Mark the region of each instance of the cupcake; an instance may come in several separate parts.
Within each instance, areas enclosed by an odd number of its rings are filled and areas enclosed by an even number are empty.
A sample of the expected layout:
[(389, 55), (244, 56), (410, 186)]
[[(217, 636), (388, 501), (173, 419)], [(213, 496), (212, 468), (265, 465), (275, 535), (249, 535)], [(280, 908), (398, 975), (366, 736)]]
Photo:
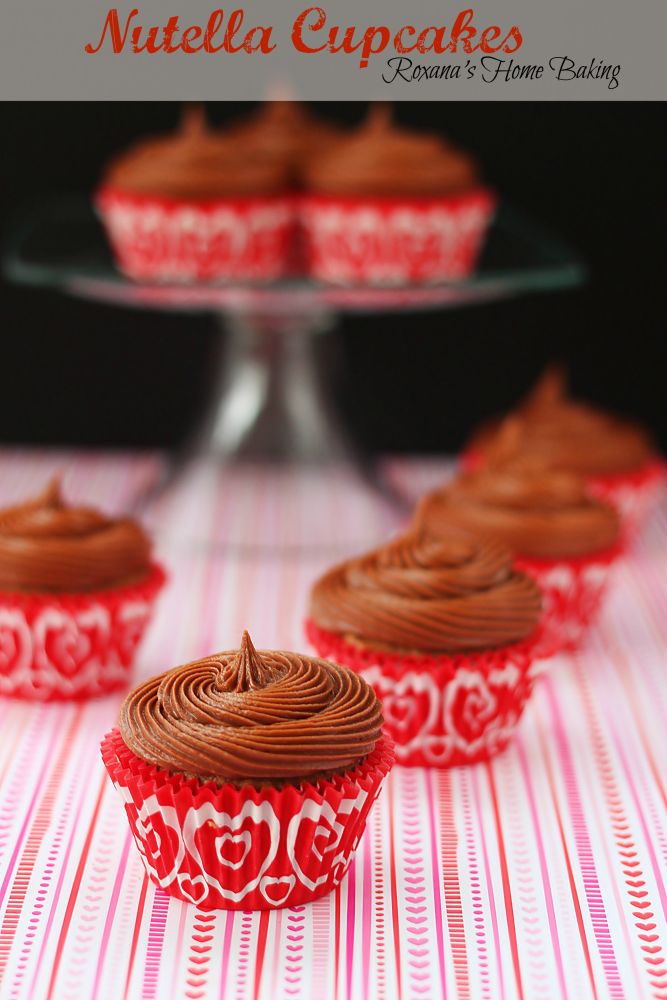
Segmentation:
[(373, 685), (383, 704), (385, 728), (395, 742), (397, 759), (400, 764), (444, 767), (483, 760), (503, 748), (511, 737), (532, 688), (531, 666), (540, 631), (541, 595), (533, 579), (514, 568), (510, 554), (502, 544), (453, 529), (432, 540), (415, 529), (385, 546), (334, 567), (316, 582), (311, 593), (307, 635), (317, 652), (353, 669)]
[(390, 285), (431, 282), (466, 278), (474, 269), (493, 213), (494, 197), (480, 182), (477, 166), (470, 156), (456, 149), (437, 135), (409, 131), (393, 124), (387, 107), (375, 105), (366, 122), (349, 137), (329, 146), (306, 162), (303, 171), (305, 194), (302, 210), (310, 272), (316, 278), (333, 283)]
[(135, 650), (151, 617), (154, 601), (165, 580), (163, 570), (152, 560), (150, 540), (134, 520), (111, 518), (91, 508), (67, 505), (62, 497), (59, 480), (55, 478), (42, 494), (22, 504), (0, 511), (0, 693), (36, 700), (79, 699), (113, 691), (128, 685)]
[(599, 608), (611, 565), (620, 553), (618, 516), (611, 506), (590, 496), (582, 478), (574, 473), (558, 470), (523, 457), (498, 466), (494, 465), (462, 474), (445, 488), (429, 495), (419, 503), (415, 521), (423, 532), (435, 538), (455, 525), (498, 539), (512, 551), (520, 568), (536, 580), (544, 596), (544, 626), (539, 648), (540, 659), (561, 650), (576, 648)]
[(137, 280), (182, 282), (187, 281), (228, 280), (266, 281), (283, 275), (294, 228), (294, 206), (288, 193), (289, 173), (285, 164), (276, 158), (255, 156), (231, 137), (207, 127), (202, 109), (194, 105), (186, 106), (180, 128), (173, 134), (146, 138), (113, 160), (107, 169), (95, 199), (119, 266), (127, 275)]
[(382, 736), (382, 712), (374, 692), (362, 679), (336, 664), (291, 652), (255, 650), (246, 631), (239, 650), (227, 651), (178, 667), (145, 682), (129, 694), (121, 707), (119, 723), (102, 741), (102, 757), (110, 777), (123, 798), (132, 831), (150, 880), (169, 894), (207, 909), (270, 909), (301, 904), (323, 895), (342, 882), (365, 826), (367, 815), (394, 760), (390, 742)]
[[(583, 402), (568, 397), (565, 373), (560, 366), (550, 366), (511, 419), (518, 422), (518, 447), (523, 455), (546, 463), (558, 469), (584, 476), (590, 492), (616, 507), (629, 534), (636, 529), (656, 502), (665, 485), (665, 466), (646, 431), (637, 424)], [(464, 465), (469, 468), (496, 461), (505, 451), (501, 421), (492, 421), (473, 436), (464, 454)]]

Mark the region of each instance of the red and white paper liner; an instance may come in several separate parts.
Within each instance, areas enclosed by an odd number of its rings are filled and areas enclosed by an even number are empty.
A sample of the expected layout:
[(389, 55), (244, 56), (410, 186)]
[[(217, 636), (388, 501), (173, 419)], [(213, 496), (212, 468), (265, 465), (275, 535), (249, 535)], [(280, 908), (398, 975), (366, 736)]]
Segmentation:
[(283, 788), (223, 785), (186, 778), (146, 763), (128, 748), (117, 728), (106, 735), (101, 746), (104, 765), (123, 799), (131, 828), (149, 878), (166, 893), (206, 909), (271, 909), (302, 904), (322, 896), (337, 886), (345, 875), (365, 827), (368, 813), (395, 759), (390, 739), (382, 738), (371, 753), (358, 767), (340, 776)]
[(38, 701), (81, 699), (102, 695), (128, 686), (135, 652), (151, 617), (155, 599), (165, 580), (165, 572), (155, 563), (145, 580), (129, 585), (88, 594), (17, 594), (0, 592), (0, 694)]
[(654, 458), (634, 473), (588, 477), (587, 482), (591, 494), (613, 506), (619, 514), (624, 535), (629, 542), (634, 537), (667, 492), (667, 465), (662, 458)]
[(369, 682), (382, 702), (385, 731), (394, 739), (397, 763), (410, 766), (445, 767), (477, 762), (491, 757), (508, 745), (533, 686), (532, 667), (540, 631), (522, 643), (496, 650), (454, 655), (423, 656), (376, 651), (358, 646), (307, 621), (306, 635), (317, 654), (354, 670)]
[(172, 199), (129, 194), (105, 187), (97, 193), (96, 202), (118, 264), (122, 271), (133, 279), (158, 282), (231, 281), (266, 282), (283, 276), (290, 265), (296, 222), (295, 202), (291, 196), (276, 195), (221, 199), (203, 202), (185, 202)]
[(310, 274), (320, 280), (337, 284), (400, 285), (414, 283), (429, 283), (466, 278), (474, 271), (494, 212), (495, 200), (493, 193), (485, 188), (438, 199), (345, 197), (307, 195), (302, 198), (300, 216), (305, 248), (305, 257)]
[(595, 621), (601, 607), (605, 591), (610, 581), (613, 564), (623, 552), (620, 544), (601, 553), (569, 560), (540, 560), (517, 556), (516, 567), (532, 576), (542, 591), (543, 599), (543, 628), (536, 655), (539, 660), (547, 659), (560, 652), (573, 651), (580, 646), (590, 625)]

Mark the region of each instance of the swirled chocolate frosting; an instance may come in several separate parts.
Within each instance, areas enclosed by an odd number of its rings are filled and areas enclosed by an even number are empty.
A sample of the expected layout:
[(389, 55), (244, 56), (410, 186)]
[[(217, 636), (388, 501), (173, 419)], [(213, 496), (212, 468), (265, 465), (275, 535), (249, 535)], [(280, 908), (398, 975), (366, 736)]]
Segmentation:
[[(522, 454), (533, 457), (558, 468), (590, 475), (626, 473), (638, 470), (652, 457), (653, 449), (649, 436), (639, 425), (567, 396), (566, 374), (559, 366), (550, 366), (512, 417), (520, 422), (519, 448)], [(502, 423), (496, 422), (483, 428), (472, 439), (471, 448), (481, 453), (489, 461), (497, 461), (505, 450), (502, 438)]]
[(123, 192), (198, 201), (221, 197), (270, 193), (282, 190), (288, 179), (285, 166), (280, 160), (250, 155), (241, 144), (229, 136), (208, 126), (202, 109), (195, 105), (186, 105), (179, 129), (173, 134), (154, 136), (141, 141), (117, 157), (109, 166), (102, 184)]
[(426, 538), (415, 530), (385, 546), (335, 567), (316, 582), (311, 592), (310, 617), (320, 627), (372, 647), (422, 653), (451, 653), (501, 647), (524, 639), (532, 633), (540, 617), (541, 600), (537, 586), (529, 577), (514, 570), (511, 557), (503, 545), (454, 530), (436, 539)]
[(463, 474), (445, 488), (421, 500), (416, 517), (420, 528), (433, 536), (456, 525), (497, 538), (517, 555), (542, 559), (567, 559), (593, 554), (613, 546), (618, 539), (619, 527), (617, 515), (611, 507), (590, 497), (580, 476), (537, 463), (530, 459), (520, 458), (503, 464), (485, 467), (479, 471)]
[(147, 575), (150, 567), (151, 543), (141, 527), (131, 519), (113, 519), (91, 508), (67, 505), (61, 496), (60, 483), (56, 477), (47, 487), (42, 494), (19, 505), (0, 511), (0, 590), (12, 592), (55, 593), (78, 593), (99, 590), (139, 580)]
[(448, 144), (441, 136), (400, 128), (392, 123), (390, 112), (384, 105), (374, 105), (365, 123), (348, 138), (337, 143), (309, 161), (304, 170), (307, 187), (316, 192), (339, 195), (398, 196), (436, 196), (450, 194), (470, 189), (478, 183), (478, 171), (473, 158)]
[(381, 734), (382, 718), (380, 704), (371, 687), (358, 675), (329, 661), (285, 651), (256, 651), (246, 631), (239, 650), (223, 652), (176, 668), (143, 683), (128, 695), (120, 711), (119, 727), (126, 745), (142, 759), (171, 771), (206, 780), (241, 782), (290, 782), (343, 772), (356, 765), (372, 751)]

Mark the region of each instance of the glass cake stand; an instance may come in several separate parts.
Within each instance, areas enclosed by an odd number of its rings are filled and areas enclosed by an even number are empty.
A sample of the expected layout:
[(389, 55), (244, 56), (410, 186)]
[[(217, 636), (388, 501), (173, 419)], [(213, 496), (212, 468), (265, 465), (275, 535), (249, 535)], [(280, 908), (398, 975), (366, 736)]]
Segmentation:
[[(402, 287), (335, 287), (300, 278), (263, 285), (134, 283), (116, 269), (101, 225), (88, 200), (81, 198), (55, 200), (38, 206), (16, 225), (4, 250), (4, 274), (19, 284), (58, 290), (74, 296), (125, 307), (213, 314), (219, 323), (220, 341), (215, 387), (206, 415), (188, 447), (169, 457), (160, 478), (134, 504), (149, 521), (157, 520), (165, 503), (178, 502), (179, 485), (197, 476), (219, 476), (221, 486), (242, 490), (270, 468), (272, 492), (300, 490), (313, 495), (344, 489), (358, 494), (358, 510), (368, 509), (363, 544), (373, 543), (368, 531), (382, 538), (404, 513), (411, 499), (387, 477), (377, 463), (359, 455), (342, 426), (320, 375), (315, 355), (315, 339), (332, 333), (341, 314), (377, 314), (394, 311), (417, 312), (484, 303), (521, 294), (571, 288), (582, 282), (585, 268), (574, 252), (513, 209), (503, 206), (496, 216), (477, 272), (468, 279), (433, 285)], [(292, 537), (286, 526), (264, 532), (260, 524), (241, 537), (222, 520), (205, 542), (252, 551), (290, 548)], [(310, 538), (302, 522), (293, 537), (308, 548), (344, 548), (360, 542), (356, 526), (330, 525), (328, 532), (314, 519)]]

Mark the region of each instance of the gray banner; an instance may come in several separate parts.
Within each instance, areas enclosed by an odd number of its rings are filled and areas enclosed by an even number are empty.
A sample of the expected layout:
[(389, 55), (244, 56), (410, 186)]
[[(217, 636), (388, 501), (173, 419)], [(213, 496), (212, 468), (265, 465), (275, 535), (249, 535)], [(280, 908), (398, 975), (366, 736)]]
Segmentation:
[[(0, 97), (7, 99), (66, 100), (135, 99), (260, 99), (287, 93), (311, 100), (389, 99), (394, 100), (656, 100), (667, 97), (662, 49), (667, 32), (667, 4), (661, 0), (486, 0), (471, 8), (429, 0), (400, 4), (394, 0), (334, 0), (312, 10), (306, 2), (250, 3), (219, 9), (201, 0), (145, 0), (112, 8), (99, 0), (61, 0), (57, 3), (3, 0), (0, 27)], [(347, 36), (349, 51), (329, 51), (328, 42), (339, 47)], [(298, 51), (322, 46), (322, 52)]]

